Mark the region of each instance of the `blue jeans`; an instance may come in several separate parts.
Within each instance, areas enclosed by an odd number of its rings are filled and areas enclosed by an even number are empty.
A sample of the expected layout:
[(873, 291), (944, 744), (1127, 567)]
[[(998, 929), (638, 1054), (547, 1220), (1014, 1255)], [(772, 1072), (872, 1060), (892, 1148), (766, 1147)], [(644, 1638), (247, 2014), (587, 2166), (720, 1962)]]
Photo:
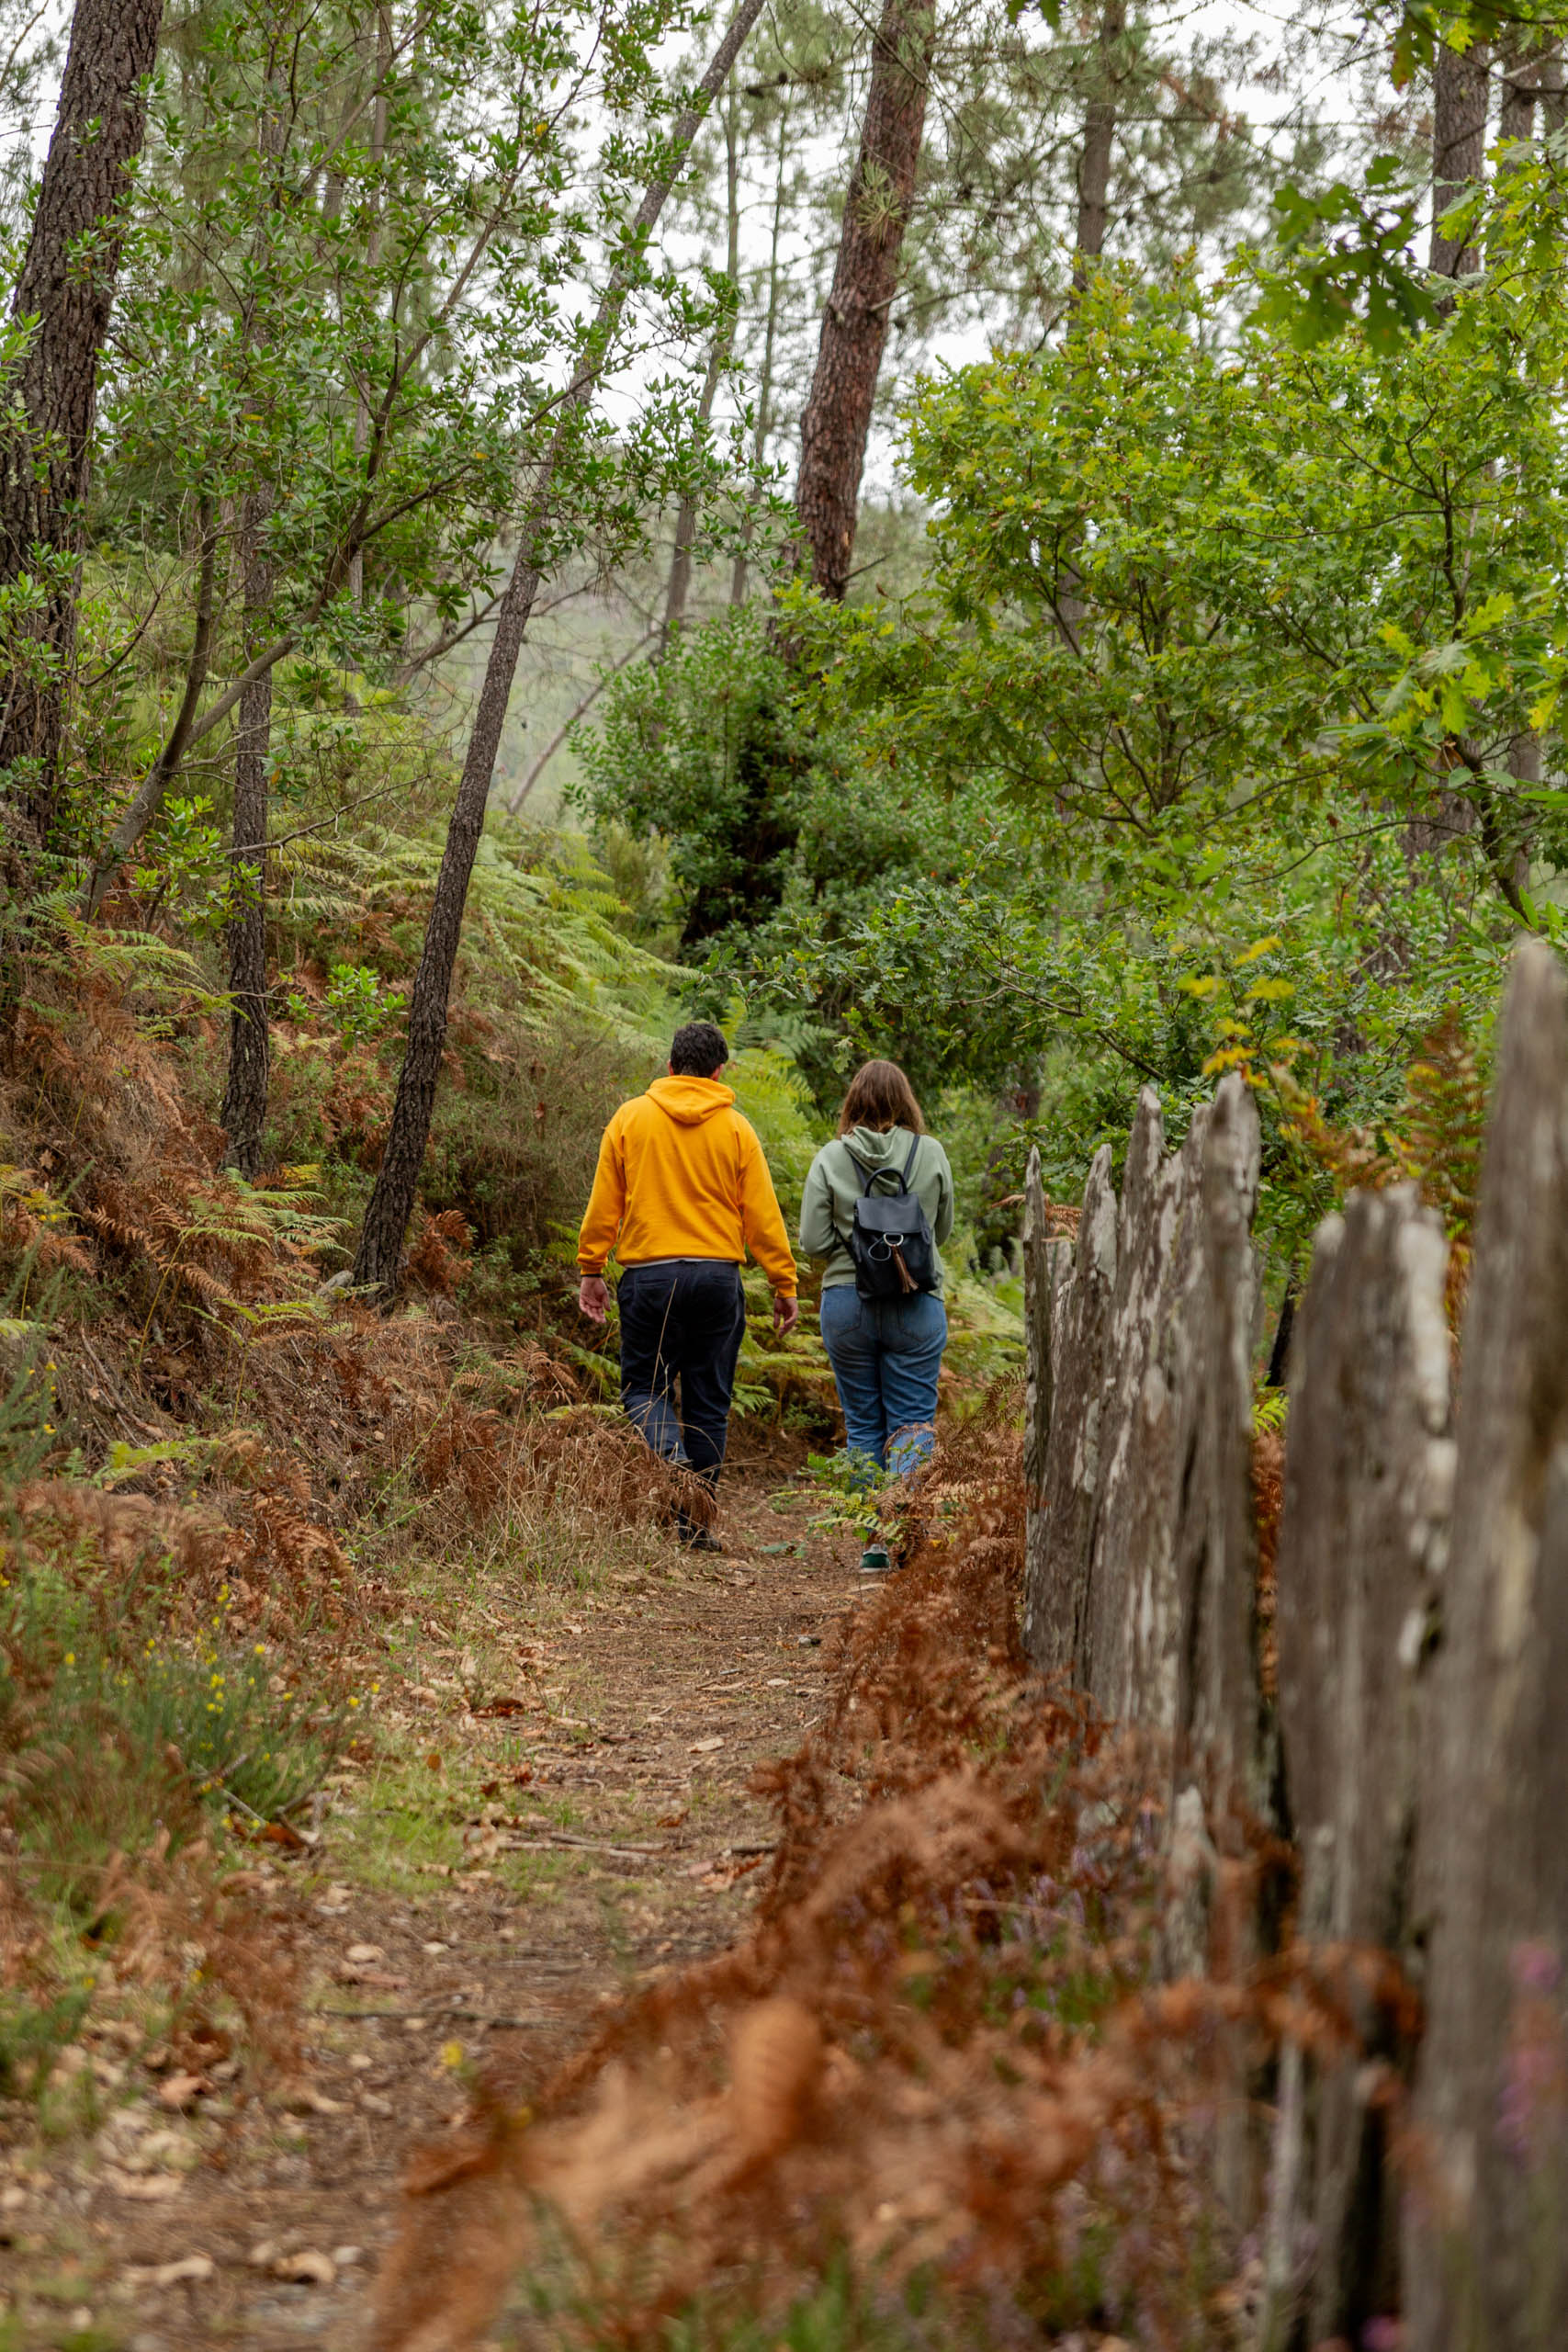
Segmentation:
[[(746, 1323), (739, 1267), (729, 1261), (669, 1261), (636, 1263), (623, 1269), (617, 1288), (622, 1400), (625, 1410), (656, 1453), (697, 1474), (715, 1487), (725, 1453), (732, 1389)], [(673, 1390), (680, 1378), (680, 1411), (677, 1417)]]
[(932, 1453), (939, 1374), (947, 1336), (947, 1317), (940, 1296), (926, 1293), (886, 1302), (862, 1300), (852, 1283), (825, 1287), (820, 1303), (820, 1329), (844, 1414), (848, 1451), (898, 1476), (919, 1466)]

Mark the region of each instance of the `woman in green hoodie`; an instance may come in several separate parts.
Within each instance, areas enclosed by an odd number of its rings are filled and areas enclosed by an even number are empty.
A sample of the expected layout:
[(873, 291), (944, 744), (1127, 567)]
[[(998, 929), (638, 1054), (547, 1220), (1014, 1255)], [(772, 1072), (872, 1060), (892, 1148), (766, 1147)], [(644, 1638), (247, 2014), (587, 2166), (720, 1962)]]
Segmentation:
[(805, 1254), (825, 1260), (819, 1323), (845, 1419), (848, 1452), (897, 1476), (916, 1467), (931, 1452), (938, 1378), (947, 1334), (941, 1256), (933, 1249), (933, 1285), (888, 1297), (862, 1297), (850, 1243), (857, 1202), (868, 1188), (880, 1196), (898, 1193), (901, 1179), (919, 1202), (936, 1245), (948, 1238), (953, 1221), (953, 1188), (950, 1165), (942, 1145), (926, 1133), (920, 1109), (906, 1074), (893, 1062), (875, 1059), (856, 1071), (841, 1106), (838, 1136), (817, 1153), (803, 1193), (799, 1238)]

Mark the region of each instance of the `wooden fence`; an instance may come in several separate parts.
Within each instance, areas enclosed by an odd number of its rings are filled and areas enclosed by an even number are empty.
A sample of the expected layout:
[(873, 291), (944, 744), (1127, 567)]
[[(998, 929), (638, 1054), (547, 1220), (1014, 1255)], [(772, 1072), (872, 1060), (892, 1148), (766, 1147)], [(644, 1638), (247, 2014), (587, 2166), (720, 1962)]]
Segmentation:
[[(1445, 1305), (1448, 1243), (1410, 1185), (1355, 1196), (1320, 1228), (1296, 1319), (1271, 1639), (1258, 1576), (1250, 1470), (1258, 1126), (1250, 1097), (1229, 1077), (1168, 1155), (1157, 1098), (1141, 1096), (1118, 1201), (1103, 1150), (1090, 1170), (1075, 1246), (1049, 1239), (1037, 1159), (1031, 1159), (1025, 1233), (1030, 1358), (1025, 1643), (1040, 1667), (1063, 1673), (1167, 1759), (1172, 1847), (1239, 1853), (1260, 1823), (1296, 1849), (1293, 1935), (1347, 2003), (1358, 2041), (1342, 2060), (1291, 2045), (1268, 2087), (1268, 2162), (1227, 2161), (1227, 2192), (1258, 2231), (1265, 2268), (1258, 2352), (1362, 2341), (1368, 2322), (1403, 2312), (1402, 2352), (1546, 2352), (1568, 2346), (1568, 984), (1552, 953), (1531, 942), (1517, 952), (1501, 1030), (1455, 1407)], [(1172, 1965), (1205, 1964), (1191, 1922), (1170, 1938)]]

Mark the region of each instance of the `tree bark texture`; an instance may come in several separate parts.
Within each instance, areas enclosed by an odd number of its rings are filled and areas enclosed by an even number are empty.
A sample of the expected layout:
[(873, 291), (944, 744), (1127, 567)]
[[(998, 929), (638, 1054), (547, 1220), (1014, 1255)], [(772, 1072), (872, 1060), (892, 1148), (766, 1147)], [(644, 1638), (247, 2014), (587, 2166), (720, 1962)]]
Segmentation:
[(1428, 265), (1435, 274), (1454, 278), (1477, 271), (1483, 256), (1475, 236), (1452, 237), (1439, 227), (1443, 214), (1483, 176), (1489, 89), (1490, 50), (1478, 41), (1462, 53), (1443, 44), (1438, 48), (1435, 69), (1432, 165), (1432, 222)]
[[(261, 1170), (269, 1080), (265, 896), (272, 674), (270, 670), (251, 681), (242, 695), (237, 729), (232, 820), (232, 882), (245, 892), (241, 908), (229, 927), (231, 1025), (229, 1069), (220, 1119), (227, 1136), (225, 1162), (253, 1182)], [(261, 539), (270, 502), (263, 492), (251, 492), (244, 501), (241, 535), (247, 646), (262, 636), (270, 597), (271, 577)]]
[(1181, 1487), (1176, 1521), (1179, 1639), (1175, 1763), (1177, 1784), (1194, 1782), (1222, 1806), (1239, 1804), (1259, 1818), (1268, 1813), (1270, 1743), (1261, 1708), (1257, 1615), (1258, 1554), (1250, 1481), (1253, 1329), (1257, 1289), (1250, 1236), (1258, 1194), (1261, 1136), (1256, 1102), (1242, 1080), (1232, 1073), (1217, 1088), (1203, 1136), (1201, 1192), (1204, 1288), (1196, 1295), (1192, 1358), (1197, 1370), (1198, 1478)]
[[(1277, 1567), (1278, 1703), (1290, 1813), (1305, 1862), (1296, 1933), (1331, 1967), (1333, 1947), (1382, 1948), (1408, 1962), (1414, 1944), (1410, 1866), (1420, 1781), (1418, 1709), (1447, 1548), (1454, 1474), (1444, 1286), (1449, 1250), (1439, 1222), (1408, 1185), (1355, 1195), (1319, 1228), (1294, 1335), (1289, 1443)], [(1337, 2064), (1296, 2054), (1294, 2099), (1281, 2098), (1276, 2134), (1266, 2315), (1258, 2342), (1270, 2352), (1305, 2325), (1305, 2341), (1362, 2342), (1368, 2322), (1398, 2309), (1398, 2222), (1380, 2067), (1408, 2086), (1414, 2046), (1356, 1970), (1343, 1970), (1340, 1988), (1360, 2043)]]
[[(630, 272), (618, 269), (602, 300), (576, 371), (562, 401), (559, 420), (521, 530), (517, 558), (499, 612), (411, 999), (407, 1045), (383, 1157), (367, 1207), (355, 1260), (355, 1282), (387, 1296), (395, 1291), (400, 1274), (404, 1239), (427, 1143), (446, 1034), (450, 987), (460, 940), (466, 899), (520, 650), (542, 578), (539, 541), (551, 511), (556, 470), (606, 365), (631, 283)], [(633, 235), (643, 241), (654, 228), (705, 110), (724, 84), (762, 8), (763, 0), (742, 0), (694, 96), (671, 136), (665, 166), (647, 191), (633, 225)]]
[[(1087, 1686), (1089, 1566), (1099, 1479), (1100, 1419), (1105, 1347), (1117, 1269), (1117, 1207), (1108, 1144), (1095, 1154), (1084, 1193), (1077, 1239), (1050, 1317), (1055, 1374), (1038, 1483), (1025, 1467), (1030, 1494), (1023, 1623), (1025, 1652), (1044, 1670), (1064, 1672), (1080, 1686)], [(1032, 1312), (1030, 1325), (1032, 1346), (1037, 1328)]]
[(1533, 141), (1538, 132), (1548, 138), (1562, 128), (1563, 66), (1562, 36), (1536, 28), (1515, 27), (1503, 48), (1498, 135), (1500, 142)]
[[(144, 141), (147, 81), (155, 62), (163, 0), (76, 0), (59, 106), (12, 310), (15, 321), (37, 320), (17, 386), (23, 423), (0, 437), (0, 582), (13, 582), (45, 559), (69, 559), (78, 548), (96, 397), (96, 371), (116, 290), (130, 172)], [(48, 845), (57, 817), (64, 692), (74, 648), (75, 586), (56, 571), (34, 629), (41, 665), (38, 672), (13, 665), (0, 718), (0, 770), (27, 764), (7, 788), (19, 836), (33, 850)]]
[(886, 0), (874, 40), (861, 146), (847, 194), (832, 288), (826, 307), (812, 388), (804, 413), (796, 504), (813, 584), (827, 597), (842, 600), (850, 577), (865, 447), (919, 156), (935, 33), (933, 0)]
[(1182, 1148), (1167, 1159), (1162, 1114), (1153, 1089), (1143, 1089), (1129, 1143), (1118, 1231), (1116, 1288), (1107, 1341), (1101, 1403), (1100, 1485), (1088, 1595), (1087, 1686), (1103, 1714), (1170, 1736), (1176, 1724), (1179, 1618), (1176, 1565), (1176, 1501), (1195, 1466), (1198, 1440), (1191, 1341), (1194, 1296), (1201, 1281), (1201, 1153), (1207, 1110), (1199, 1110)]
[(1267, 1812), (1273, 1780), (1258, 1663), (1255, 1534), (1250, 1491), (1251, 1353), (1255, 1285), (1250, 1234), (1258, 1182), (1259, 1129), (1253, 1099), (1234, 1075), (1194, 1116), (1181, 1150), (1167, 1158), (1158, 1096), (1144, 1089), (1130, 1136), (1120, 1210), (1111, 1181), (1109, 1149), (1096, 1156), (1086, 1188), (1073, 1266), (1055, 1299), (1052, 1407), (1025, 1597), (1025, 1645), (1037, 1665), (1067, 1672), (1104, 1715), (1153, 1735), (1166, 1747), (1178, 1791), (1191, 1783), (1213, 1815)]
[[(1024, 1640), (1032, 1656), (1032, 1617), (1045, 1577), (1045, 1549), (1050, 1522), (1045, 1505), (1045, 1478), (1055, 1408), (1055, 1369), (1063, 1328), (1063, 1311), (1071, 1277), (1072, 1253), (1067, 1243), (1050, 1239), (1048, 1212), (1037, 1147), (1032, 1148), (1027, 1165), (1022, 1242), (1027, 1351), (1024, 1443), (1026, 1515)], [(1050, 1667), (1068, 1663), (1048, 1656), (1039, 1661)]]
[(1563, 1834), (1563, 1791), (1568, 1788), (1568, 983), (1552, 951), (1533, 941), (1516, 951), (1503, 1020), (1463, 1339), (1453, 1518), (1422, 1762), (1415, 1899), (1427, 1929), (1427, 2028), (1418, 2064), (1415, 2127), (1423, 2163), (1404, 2199), (1405, 2342), (1413, 2352), (1528, 2352), (1568, 2342), (1568, 1842)]
[(1116, 53), (1125, 29), (1125, 0), (1105, 0), (1096, 47), (1096, 85), (1086, 106), (1083, 144), (1079, 162), (1073, 284), (1075, 298), (1087, 288), (1090, 273), (1089, 265), (1102, 254), (1109, 220), (1109, 186), (1117, 115)]

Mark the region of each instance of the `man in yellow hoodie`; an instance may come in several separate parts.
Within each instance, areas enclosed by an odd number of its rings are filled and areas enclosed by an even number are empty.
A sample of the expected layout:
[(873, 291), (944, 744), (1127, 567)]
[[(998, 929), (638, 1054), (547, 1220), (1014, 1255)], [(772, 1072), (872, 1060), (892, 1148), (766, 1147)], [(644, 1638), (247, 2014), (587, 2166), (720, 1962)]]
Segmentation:
[[(615, 1113), (603, 1136), (592, 1195), (579, 1237), (580, 1308), (591, 1320), (605, 1322), (609, 1295), (604, 1271), (613, 1249), (618, 1254), (621, 1381), (624, 1408), (656, 1453), (690, 1468), (715, 1489), (725, 1452), (728, 1414), (745, 1319), (739, 1269), (749, 1249), (773, 1286), (774, 1329), (787, 1332), (798, 1318), (795, 1263), (760, 1142), (719, 1076), (729, 1056), (727, 1042), (715, 1023), (695, 1021), (680, 1027), (672, 1040), (667, 1075)], [(681, 1516), (681, 1534), (694, 1548), (721, 1549), (712, 1533)], [(679, 1417), (672, 1398), (677, 1375), (681, 1387)]]

